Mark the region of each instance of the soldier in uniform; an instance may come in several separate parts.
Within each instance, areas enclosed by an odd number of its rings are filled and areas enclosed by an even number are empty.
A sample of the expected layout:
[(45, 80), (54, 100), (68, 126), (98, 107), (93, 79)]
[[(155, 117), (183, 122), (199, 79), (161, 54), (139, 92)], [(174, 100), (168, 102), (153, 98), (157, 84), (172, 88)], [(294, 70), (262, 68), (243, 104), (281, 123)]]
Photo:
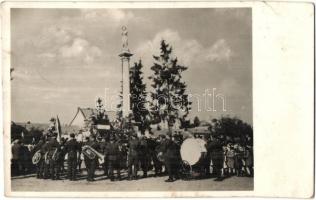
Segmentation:
[(43, 157), (43, 161), (40, 168), (40, 174), (43, 174), (43, 178), (46, 179), (48, 179), (50, 175), (49, 170), (49, 158), (47, 157), (48, 151), (49, 142), (49, 138), (47, 138), (44, 144), (43, 146), (42, 144), (41, 151), (41, 156)]
[[(89, 181), (94, 181), (95, 172), (97, 165), (98, 161), (98, 157), (97, 156), (93, 159), (84, 159), (86, 160), (88, 164), (87, 169), (88, 174), (87, 179)], [(91, 147), (97, 151), (100, 151), (100, 147), (98, 143), (97, 143), (94, 135), (91, 135), (88, 142), (87, 141), (87, 145)]]
[(145, 135), (142, 135), (139, 141), (139, 158), (141, 166), (141, 168), (143, 171), (143, 178), (145, 178), (147, 177), (147, 173), (149, 165), (149, 151), (147, 139)]
[[(100, 147), (100, 151), (101, 149), (100, 154), (101, 152), (104, 156), (106, 154), (105, 150), (106, 151), (107, 142), (104, 137), (101, 138)], [(104, 175), (107, 176), (108, 174), (108, 170), (107, 163), (106, 159), (104, 163), (103, 163), (102, 167), (104, 171)]]
[(53, 180), (60, 180), (60, 174), (59, 157), (60, 145), (56, 139), (57, 135), (55, 132), (50, 139), (49, 143), (48, 144), (48, 155), (47, 155), (49, 160), (50, 178)]
[(158, 159), (156, 149), (157, 148), (159, 144), (158, 140), (157, 140), (154, 138), (148, 138), (147, 143), (148, 141), (148, 146), (150, 159), (148, 159), (153, 161), (153, 162), (155, 173), (155, 177), (159, 175), (161, 172), (162, 168), (162, 164)]
[(136, 134), (132, 134), (128, 143), (129, 150), (128, 153), (128, 174), (129, 180), (135, 179), (135, 180), (137, 179), (137, 175), (139, 160), (138, 154), (139, 148), (139, 141)]
[(77, 158), (77, 154), (79, 151), (79, 144), (76, 140), (75, 138), (75, 134), (73, 133), (71, 133), (70, 136), (71, 139), (65, 143), (65, 152), (68, 153), (68, 161), (67, 159), (68, 165), (68, 178), (72, 181), (76, 180), (76, 176)]
[(218, 136), (214, 136), (207, 144), (206, 147), (211, 157), (213, 165), (213, 174), (217, 177), (214, 181), (218, 181), (222, 180), (222, 175), (221, 171), (223, 167), (224, 159), (223, 145), (221, 142), (219, 137)]
[(112, 135), (111, 134), (109, 143), (106, 145), (105, 154), (107, 161), (109, 173), (110, 180), (113, 181), (115, 180), (114, 173), (115, 168), (117, 171), (117, 177), (119, 181), (121, 179), (120, 170), (120, 160), (119, 156), (120, 152), (119, 143), (115, 141), (115, 137)]
[[(87, 156), (83, 154), (84, 156), (83, 155), (84, 161), (84, 162), (87, 172), (87, 174), (90, 167), (90, 160)], [(82, 145), (83, 148), (83, 146), (88, 145), (90, 138), (89, 137), (85, 137), (85, 139)], [(79, 165), (79, 170), (81, 170), (81, 168)], [(82, 149), (81, 147), (81, 152), (82, 150)]]
[(35, 153), (40, 150), (41, 155), (41, 159), (39, 161), (36, 165), (36, 174), (37, 174), (36, 176), (38, 179), (43, 178), (43, 173), (40, 172), (42, 172), (41, 169), (42, 165), (44, 161), (44, 156), (42, 152), (41, 151), (42, 147), (45, 143), (45, 138), (42, 136), (39, 141), (35, 146), (33, 150), (34, 154)]
[(166, 168), (168, 172), (168, 179), (164, 182), (171, 182), (175, 181), (178, 176), (178, 168), (180, 161), (180, 147), (177, 142), (175, 142), (173, 138), (172, 140), (168, 134), (165, 142), (164, 156)]

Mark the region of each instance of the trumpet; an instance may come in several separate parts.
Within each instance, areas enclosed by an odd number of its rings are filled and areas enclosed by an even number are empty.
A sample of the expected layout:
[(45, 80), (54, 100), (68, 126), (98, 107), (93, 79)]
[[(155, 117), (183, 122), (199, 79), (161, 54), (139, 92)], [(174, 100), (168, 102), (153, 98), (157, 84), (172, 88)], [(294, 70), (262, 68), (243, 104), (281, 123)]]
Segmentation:
[(103, 164), (105, 161), (105, 156), (97, 151), (95, 149), (88, 145), (86, 145), (82, 147), (82, 153), (90, 159), (92, 160), (96, 158), (97, 157), (99, 161), (100, 164)]

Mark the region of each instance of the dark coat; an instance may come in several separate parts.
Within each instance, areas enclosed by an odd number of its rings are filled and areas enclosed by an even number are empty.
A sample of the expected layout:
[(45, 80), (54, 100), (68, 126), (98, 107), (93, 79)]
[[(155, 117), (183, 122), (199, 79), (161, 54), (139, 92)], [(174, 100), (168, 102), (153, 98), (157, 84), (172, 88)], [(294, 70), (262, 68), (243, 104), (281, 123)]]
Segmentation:
[(48, 155), (51, 156), (52, 156), (54, 152), (56, 149), (60, 149), (60, 145), (57, 141), (56, 139), (51, 139), (47, 144)]
[(68, 153), (68, 159), (77, 158), (77, 152), (78, 152), (80, 148), (79, 143), (74, 139), (72, 139), (68, 141), (65, 144), (65, 152)]
[(107, 144), (105, 150), (105, 154), (108, 160), (111, 161), (117, 161), (119, 158), (120, 152), (119, 147), (119, 143), (115, 142), (111, 143), (111, 142)]
[(147, 139), (143, 138), (139, 141), (139, 156), (142, 157), (148, 157), (149, 155), (149, 149)]
[(128, 144), (129, 148), (129, 156), (132, 156), (137, 157), (138, 155), (140, 143), (138, 139), (130, 139)]
[(164, 146), (165, 150), (164, 148), (164, 157), (167, 161), (168, 160), (176, 162), (179, 162), (180, 158), (181, 160), (180, 153), (180, 146), (178, 144), (171, 140), (166, 140)]
[(212, 141), (211, 141), (206, 144), (206, 148), (208, 153), (211, 157), (213, 159), (223, 159), (224, 154), (223, 150), (223, 146), (220, 141), (216, 140)]
[(15, 160), (19, 160), (21, 156), (21, 145), (17, 143), (13, 145), (12, 148), (12, 159)]

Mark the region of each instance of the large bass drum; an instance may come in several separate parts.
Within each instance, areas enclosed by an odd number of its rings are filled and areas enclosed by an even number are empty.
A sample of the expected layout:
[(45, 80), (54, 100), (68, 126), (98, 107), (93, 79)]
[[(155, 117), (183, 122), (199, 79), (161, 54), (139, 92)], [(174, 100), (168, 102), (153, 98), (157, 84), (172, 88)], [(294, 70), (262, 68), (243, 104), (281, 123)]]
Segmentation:
[(192, 166), (195, 165), (205, 157), (207, 151), (205, 146), (206, 142), (203, 140), (198, 138), (198, 139), (193, 138), (189, 138), (185, 140), (184, 141), (181, 146), (180, 152), (182, 160)]

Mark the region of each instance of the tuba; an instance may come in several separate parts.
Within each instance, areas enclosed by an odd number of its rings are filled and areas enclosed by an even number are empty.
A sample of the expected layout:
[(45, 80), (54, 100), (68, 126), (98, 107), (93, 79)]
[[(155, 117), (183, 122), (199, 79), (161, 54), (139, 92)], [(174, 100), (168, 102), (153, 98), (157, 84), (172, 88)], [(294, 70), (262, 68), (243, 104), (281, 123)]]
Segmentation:
[(34, 165), (38, 164), (41, 159), (41, 154), (39, 149), (33, 156), (32, 158), (32, 162)]
[(105, 161), (105, 156), (97, 151), (95, 149), (88, 145), (86, 145), (82, 147), (82, 153), (87, 157), (92, 160), (96, 158), (97, 157), (98, 159), (100, 164), (103, 164)]

